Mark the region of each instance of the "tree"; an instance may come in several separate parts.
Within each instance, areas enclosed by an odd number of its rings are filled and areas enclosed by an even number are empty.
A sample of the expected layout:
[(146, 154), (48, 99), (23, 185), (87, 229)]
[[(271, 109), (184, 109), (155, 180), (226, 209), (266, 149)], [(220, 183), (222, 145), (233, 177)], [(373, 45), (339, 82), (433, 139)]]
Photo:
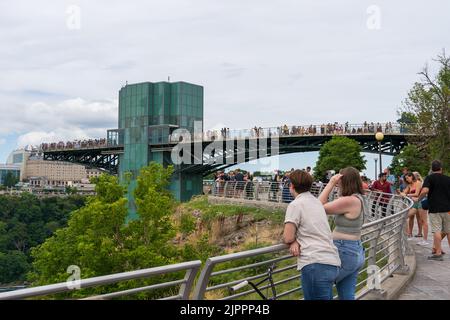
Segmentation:
[[(416, 141), (412, 140), (411, 143), (416, 144), (422, 152), (428, 153), (431, 159), (441, 159), (446, 167), (450, 167), (450, 58), (446, 56), (445, 51), (433, 61), (438, 62), (439, 70), (435, 75), (431, 75), (427, 65), (419, 74), (421, 77), (420, 81), (415, 83), (404, 102), (403, 106), (398, 112), (408, 112), (417, 119), (417, 124), (415, 128), (416, 133), (423, 135)], [(429, 133), (434, 136), (426, 136), (422, 133)]]
[(67, 186), (65, 189), (65, 193), (68, 195), (74, 195), (78, 193), (78, 189), (75, 187)]
[[(127, 211), (126, 185), (120, 185), (116, 177), (103, 175), (96, 180), (96, 196), (90, 198), (85, 206), (73, 212), (66, 228), (57, 230), (55, 234), (44, 243), (31, 251), (34, 258), (33, 269), (29, 276), (34, 285), (41, 285), (65, 281), (69, 276), (66, 272), (68, 266), (75, 265), (80, 268), (82, 278), (85, 278), (170, 264), (179, 261), (180, 253), (170, 240), (175, 236), (176, 230), (172, 223), (171, 216), (174, 210), (174, 201), (171, 194), (167, 189), (172, 172), (172, 167), (166, 168), (159, 164), (152, 163), (147, 167), (142, 168), (137, 180), (137, 186), (134, 192), (135, 201), (139, 218), (126, 223)], [(100, 292), (106, 288), (93, 288), (70, 293), (70, 296), (77, 297)], [(109, 286), (111, 290), (124, 290), (134, 286), (133, 281)], [(142, 280), (147, 285), (154, 283), (157, 279)], [(155, 293), (143, 293), (138, 297), (147, 297)]]
[(407, 167), (410, 172), (418, 171), (423, 177), (427, 175), (430, 165), (430, 160), (429, 155), (425, 153), (420, 151), (415, 145), (411, 144), (404, 147), (399, 154), (395, 155), (392, 161), (391, 166), (391, 172), (397, 176), (401, 176), (403, 167)]
[(416, 124), (418, 120), (416, 116), (413, 113), (409, 112), (401, 112), (400, 117), (397, 121), (397, 123), (402, 124), (410, 125), (412, 124)]
[(98, 178), (96, 188), (96, 196), (89, 198), (85, 206), (73, 212), (67, 227), (57, 230), (54, 235), (32, 250), (32, 255), (34, 259), (32, 272), (28, 275), (33, 284), (40, 285), (65, 281), (69, 276), (66, 271), (69, 266), (76, 265), (81, 268), (82, 276), (87, 277), (116, 272), (121, 269), (121, 264), (118, 260), (117, 253), (123, 246), (122, 230), (127, 213), (127, 201), (125, 197), (125, 187), (120, 185), (117, 178), (112, 176), (103, 175)]
[(27, 256), (23, 252), (17, 251), (9, 251), (5, 253), (0, 252), (0, 283), (6, 284), (18, 282), (23, 281), (28, 270), (29, 270), (30, 266), (27, 260)]
[(40, 199), (33, 195), (28, 193), (24, 193), (19, 196), (0, 195), (0, 283), (16, 283), (24, 280), (27, 272), (30, 268), (32, 259), (30, 255), (31, 248), (42, 243), (58, 229), (62, 227), (66, 226), (70, 212), (82, 206), (85, 201), (85, 197), (77, 196), (70, 196), (66, 198), (53, 197)]
[(362, 148), (356, 141), (346, 137), (340, 136), (334, 136), (331, 140), (327, 142), (320, 148), (318, 160), (314, 169), (316, 179), (323, 180), (328, 170), (334, 170), (335, 172), (339, 172), (339, 170), (349, 166), (353, 167), (360, 171), (366, 168), (365, 165), (366, 161), (361, 153)]

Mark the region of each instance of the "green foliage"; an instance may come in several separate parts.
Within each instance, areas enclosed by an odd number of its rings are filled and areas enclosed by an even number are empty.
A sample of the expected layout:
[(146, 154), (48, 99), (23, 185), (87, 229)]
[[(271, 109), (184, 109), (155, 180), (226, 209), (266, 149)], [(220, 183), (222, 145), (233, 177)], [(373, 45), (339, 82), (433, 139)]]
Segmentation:
[(137, 179), (137, 186), (134, 192), (134, 196), (139, 216), (137, 220), (130, 222), (130, 226), (137, 234), (141, 235), (141, 243), (154, 246), (160, 250), (164, 248), (167, 241), (175, 235), (175, 230), (171, 218), (174, 208), (175, 202), (170, 192), (167, 188), (173, 171), (172, 167), (165, 168), (161, 165), (153, 162), (149, 166), (141, 169), (139, 177)]
[(191, 199), (191, 201), (182, 205), (188, 212), (192, 212), (195, 210), (201, 212), (201, 221), (208, 223), (220, 216), (226, 217), (242, 215), (251, 215), (256, 221), (269, 220), (275, 223), (282, 223), (284, 220), (285, 211), (281, 210), (270, 210), (261, 208), (222, 204), (209, 204), (207, 196), (198, 196)]
[(181, 231), (183, 235), (188, 235), (195, 230), (196, 224), (196, 219), (189, 213), (182, 213), (180, 217), (180, 231)]
[(320, 150), (318, 160), (314, 169), (316, 178), (322, 180), (325, 176), (327, 170), (335, 170), (335, 172), (339, 172), (339, 170), (349, 166), (353, 167), (360, 171), (365, 169), (366, 161), (361, 153), (362, 148), (356, 141), (346, 137), (340, 136), (334, 136), (331, 140), (325, 143)]
[(3, 184), (7, 187), (10, 188), (15, 186), (19, 181), (19, 179), (10, 171), (8, 171), (5, 176)]
[(14, 250), (15, 251), (0, 252), (0, 283), (5, 283), (5, 284), (22, 282), (25, 278), (25, 276), (28, 271), (30, 267), (26, 254), (20, 251)]
[[(71, 196), (64, 198), (52, 197), (40, 199), (33, 195), (24, 193), (19, 196), (0, 195), (0, 252), (2, 255), (2, 274), (5, 274), (0, 283), (22, 281), (25, 273), (30, 267), (31, 258), (30, 253), (31, 248), (42, 243), (58, 229), (66, 226), (70, 212), (82, 206), (85, 202), (85, 197), (77, 196)], [(7, 271), (8, 267), (16, 269)], [(21, 259), (25, 256), (25, 260)], [(25, 261), (26, 265), (22, 262)]]
[(209, 243), (209, 238), (208, 234), (203, 234), (197, 241), (193, 243), (189, 243), (185, 244), (183, 249), (181, 252), (182, 259), (185, 261), (200, 260), (205, 263), (208, 258), (211, 257), (223, 254), (225, 252), (220, 247)]
[(402, 124), (407, 124), (405, 125), (412, 124), (416, 124), (418, 121), (417, 116), (414, 114), (410, 112), (404, 112), (406, 111), (402, 112), (401, 111), (400, 117), (397, 121), (397, 123)]
[(404, 102), (404, 105), (399, 112), (408, 112), (417, 119), (416, 133), (423, 135), (423, 133), (432, 133), (434, 137), (424, 136), (417, 140), (411, 140), (410, 142), (419, 146), (423, 146), (423, 152), (428, 153), (431, 159), (440, 159), (446, 168), (450, 168), (450, 59), (443, 53), (434, 60), (439, 65), (439, 70), (436, 75), (431, 75), (426, 67), (418, 74), (422, 77), (419, 82), (415, 83)]
[[(143, 168), (137, 180), (137, 186), (134, 193), (139, 219), (126, 223), (127, 212), (126, 186), (119, 184), (118, 179), (112, 176), (102, 175), (96, 181), (96, 196), (90, 198), (86, 205), (73, 213), (67, 227), (59, 230), (43, 244), (33, 250), (34, 263), (33, 270), (28, 277), (35, 285), (40, 285), (65, 281), (69, 276), (66, 272), (67, 266), (76, 265), (81, 269), (81, 277), (85, 278), (140, 269), (170, 264), (178, 261), (179, 253), (170, 240), (174, 237), (176, 231), (171, 220), (175, 202), (167, 189), (172, 170), (171, 166), (166, 169), (157, 163), (152, 163), (147, 167)], [(73, 292), (67, 295), (74, 297), (79, 297), (89, 294), (96, 294), (106, 291), (124, 290), (136, 286), (137, 281), (130, 281), (109, 286), (105, 288), (95, 288)], [(132, 296), (136, 298), (156, 297), (163, 292), (152, 292)], [(139, 285), (148, 285), (162, 280), (158, 278), (139, 281)]]
[(66, 271), (67, 267), (74, 264), (81, 268), (83, 277), (88, 277), (108, 273), (118, 267), (118, 257), (112, 254), (119, 248), (122, 242), (121, 230), (127, 213), (126, 200), (123, 196), (124, 188), (118, 184), (117, 177), (102, 175), (98, 180), (96, 187), (97, 196), (90, 198), (85, 206), (73, 212), (66, 228), (57, 230), (55, 234), (44, 243), (31, 251), (34, 258), (33, 269), (28, 278), (35, 284), (39, 285), (64, 281), (69, 277)]
[(76, 187), (72, 187), (68, 186), (65, 189), (65, 193), (69, 195), (72, 195), (77, 194), (78, 190)]
[(416, 171), (420, 173), (424, 177), (427, 175), (430, 167), (430, 159), (428, 154), (418, 149), (417, 146), (411, 144), (403, 148), (399, 154), (395, 155), (392, 161), (391, 166), (391, 172), (397, 176), (401, 176), (403, 167), (407, 167), (409, 171), (413, 172)]
[[(263, 274), (267, 272), (268, 264), (264, 264), (259, 266), (222, 274), (212, 277), (210, 281), (210, 285), (215, 285), (229, 282), (248, 277), (254, 276), (258, 274)], [(265, 261), (276, 258), (277, 256), (271, 253), (272, 254), (263, 254), (256, 256), (235, 260), (222, 263), (217, 266), (214, 270), (216, 272), (224, 270), (232, 269)], [(264, 243), (254, 244), (245, 245), (245, 246), (238, 251), (246, 251), (269, 246), (272, 244), (268, 243)]]

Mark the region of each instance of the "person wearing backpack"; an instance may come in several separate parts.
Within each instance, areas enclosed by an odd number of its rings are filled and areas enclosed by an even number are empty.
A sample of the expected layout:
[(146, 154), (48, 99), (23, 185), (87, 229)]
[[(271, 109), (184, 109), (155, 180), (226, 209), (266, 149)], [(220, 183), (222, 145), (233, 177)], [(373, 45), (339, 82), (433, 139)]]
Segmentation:
[[(333, 176), (330, 181), (320, 195), (319, 199), (323, 205), (327, 215), (335, 215), (335, 223), (336, 227), (333, 231), (333, 241), (337, 248), (340, 256), (341, 264), (336, 282), (339, 300), (354, 300), (358, 274), (364, 264), (365, 258), (365, 250), (361, 242), (361, 231), (364, 221), (365, 212), (367, 212), (367, 204), (363, 189), (359, 171), (352, 167), (347, 167), (338, 174)], [(339, 197), (335, 200), (328, 202), (329, 196), (332, 191), (337, 186), (339, 189)]]

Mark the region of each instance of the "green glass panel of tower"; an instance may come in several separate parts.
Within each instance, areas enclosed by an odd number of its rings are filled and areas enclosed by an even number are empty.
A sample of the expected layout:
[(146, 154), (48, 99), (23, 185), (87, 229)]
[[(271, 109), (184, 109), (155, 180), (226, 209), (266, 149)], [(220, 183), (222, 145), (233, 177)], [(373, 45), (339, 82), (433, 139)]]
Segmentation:
[[(171, 83), (167, 82), (160, 82), (154, 83), (146, 82), (144, 83), (130, 84), (123, 87), (119, 93), (119, 116), (118, 125), (123, 131), (124, 153), (119, 156), (119, 173), (121, 180), (124, 172), (132, 172), (134, 180), (141, 169), (151, 161), (155, 161), (166, 166), (171, 164), (170, 151), (151, 151), (151, 145), (167, 143), (171, 128), (177, 127), (187, 129), (193, 133), (195, 121), (203, 121), (203, 86), (182, 82)], [(180, 200), (185, 197), (190, 198), (192, 191), (198, 192), (194, 186), (191, 178), (186, 181), (173, 181), (172, 186), (175, 196)], [(186, 189), (190, 189), (187, 195), (182, 195)], [(135, 184), (130, 185), (129, 195)], [(134, 208), (134, 204), (130, 204), (130, 209)], [(197, 176), (194, 180), (200, 180)]]

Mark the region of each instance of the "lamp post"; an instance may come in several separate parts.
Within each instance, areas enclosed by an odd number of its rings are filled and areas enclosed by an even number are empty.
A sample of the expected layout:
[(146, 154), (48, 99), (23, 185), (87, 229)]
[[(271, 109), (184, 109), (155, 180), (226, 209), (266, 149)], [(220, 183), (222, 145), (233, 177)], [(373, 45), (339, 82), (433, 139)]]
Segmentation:
[(375, 165), (375, 176), (374, 180), (377, 180), (377, 160), (379, 159), (375, 158), (374, 157)]
[(381, 142), (384, 138), (384, 134), (381, 132), (377, 132), (375, 135), (376, 140), (378, 141), (379, 157), (379, 163), (380, 173), (382, 173), (382, 166), (381, 149)]

